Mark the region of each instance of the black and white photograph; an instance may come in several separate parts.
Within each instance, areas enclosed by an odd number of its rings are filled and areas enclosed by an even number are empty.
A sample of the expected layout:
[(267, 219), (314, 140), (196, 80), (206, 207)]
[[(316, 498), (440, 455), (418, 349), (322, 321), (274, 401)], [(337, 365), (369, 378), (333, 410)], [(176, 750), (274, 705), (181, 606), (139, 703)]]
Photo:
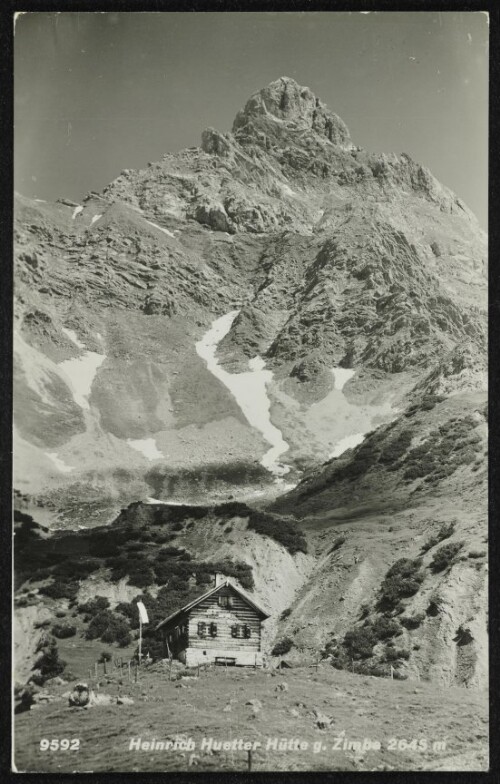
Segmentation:
[(21, 773), (433, 772), (489, 770), (488, 607), (488, 159), (489, 17), (487, 11), (326, 11), (27, 11), (14, 15), (13, 597), (12, 770)]

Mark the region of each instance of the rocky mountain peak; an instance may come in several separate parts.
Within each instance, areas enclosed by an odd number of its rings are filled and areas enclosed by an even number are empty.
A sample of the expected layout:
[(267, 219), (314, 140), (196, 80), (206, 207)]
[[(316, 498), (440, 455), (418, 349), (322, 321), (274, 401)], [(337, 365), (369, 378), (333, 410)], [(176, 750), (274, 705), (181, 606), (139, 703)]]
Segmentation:
[(284, 123), (290, 127), (300, 130), (311, 130), (324, 137), (334, 144), (344, 147), (352, 147), (348, 128), (342, 119), (332, 112), (312, 91), (309, 87), (301, 86), (292, 78), (283, 76), (260, 90), (250, 97), (244, 108), (239, 111), (233, 123), (233, 133), (237, 134), (242, 131), (248, 132), (248, 126), (258, 126), (272, 122)]

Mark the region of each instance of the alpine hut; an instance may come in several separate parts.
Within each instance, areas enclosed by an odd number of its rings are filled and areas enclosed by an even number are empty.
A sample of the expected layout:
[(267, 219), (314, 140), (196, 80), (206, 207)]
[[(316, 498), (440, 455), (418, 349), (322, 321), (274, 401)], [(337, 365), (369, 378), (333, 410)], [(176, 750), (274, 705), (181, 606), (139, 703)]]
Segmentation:
[(215, 587), (189, 603), (160, 622), (155, 629), (161, 633), (165, 655), (177, 658), (188, 666), (209, 663), (243, 666), (262, 666), (261, 635), (262, 622), (270, 616), (260, 607), (240, 588), (235, 586), (227, 579), (221, 579), (216, 574)]

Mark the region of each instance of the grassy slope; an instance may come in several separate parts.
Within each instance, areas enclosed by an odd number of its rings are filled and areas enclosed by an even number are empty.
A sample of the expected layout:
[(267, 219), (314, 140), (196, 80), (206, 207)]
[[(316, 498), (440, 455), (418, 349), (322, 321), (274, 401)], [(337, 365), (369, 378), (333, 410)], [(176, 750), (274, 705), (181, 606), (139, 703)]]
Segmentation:
[[(289, 670), (278, 674), (274, 671), (211, 670), (201, 677), (169, 682), (167, 673), (158, 664), (153, 671), (141, 673), (138, 683), (119, 682), (117, 675), (101, 683), (101, 693), (131, 696), (135, 701), (133, 706), (101, 706), (86, 710), (67, 707), (66, 698), (16, 717), (16, 766), (23, 771), (102, 771), (247, 770), (246, 751), (207, 753), (199, 749), (201, 738), (258, 740), (265, 746), (268, 737), (300, 738), (310, 744), (306, 751), (272, 752), (259, 749), (253, 754), (253, 770), (419, 770), (432, 768), (482, 770), (487, 768), (487, 709), (483, 694), (459, 689), (448, 689), (431, 684), (391, 681), (336, 672), (327, 666)], [(167, 751), (145, 752), (128, 751), (130, 737), (141, 737), (145, 740), (174, 738), (178, 733), (192, 737), (197, 746), (193, 754)], [(438, 751), (387, 750), (388, 742), (391, 737), (446, 742), (446, 749)], [(348, 740), (376, 739), (382, 742), (382, 749), (361, 754), (355, 751), (332, 751), (334, 738), (344, 733)], [(40, 752), (40, 738), (81, 738), (81, 750), (77, 752)], [(314, 709), (333, 718), (333, 725), (327, 730), (319, 730), (315, 724)], [(256, 715), (247, 701), (251, 698), (261, 701), (262, 709)], [(325, 748), (315, 755), (312, 751), (313, 741), (321, 741)], [(51, 691), (62, 695), (68, 686), (57, 686)], [(277, 688), (286, 682), (288, 690)]]

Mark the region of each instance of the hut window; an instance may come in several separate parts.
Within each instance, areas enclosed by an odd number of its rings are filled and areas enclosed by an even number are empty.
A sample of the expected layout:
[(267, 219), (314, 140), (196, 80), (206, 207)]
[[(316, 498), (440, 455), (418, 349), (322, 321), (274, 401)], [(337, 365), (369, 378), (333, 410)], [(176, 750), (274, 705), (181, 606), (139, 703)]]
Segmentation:
[(233, 605), (233, 600), (231, 596), (226, 595), (222, 595), (218, 597), (218, 602), (219, 606), (224, 607), (231, 608)]
[(210, 623), (210, 636), (213, 637), (217, 637), (217, 624), (213, 623)]
[(243, 630), (243, 634), (244, 638), (248, 638), (247, 639), (251, 637), (251, 631), (250, 626), (246, 625), (244, 625)]
[(231, 628), (231, 635), (233, 638), (237, 638), (240, 637), (240, 626), (238, 625), (232, 625)]
[(206, 623), (202, 622), (198, 622), (198, 637), (202, 637), (202, 638), (206, 636)]

